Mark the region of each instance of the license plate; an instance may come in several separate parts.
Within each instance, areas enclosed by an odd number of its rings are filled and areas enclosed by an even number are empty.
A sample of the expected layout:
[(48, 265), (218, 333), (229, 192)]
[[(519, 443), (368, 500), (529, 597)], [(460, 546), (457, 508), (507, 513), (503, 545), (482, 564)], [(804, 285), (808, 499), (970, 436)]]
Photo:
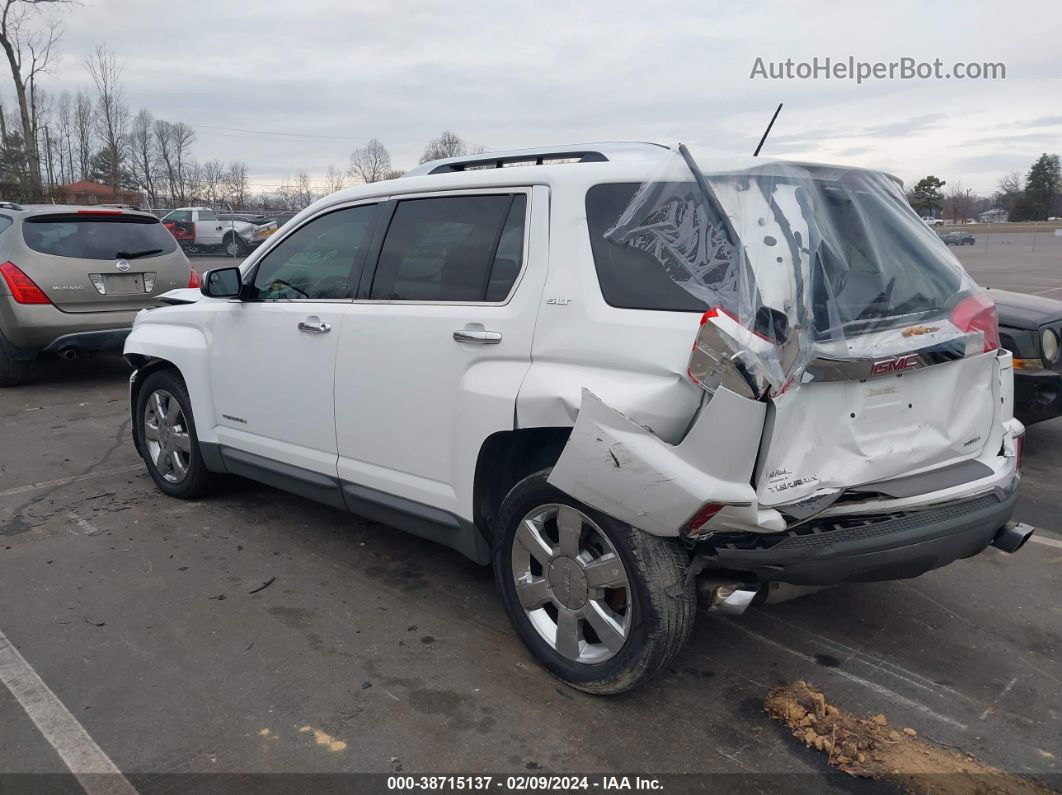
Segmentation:
[(103, 277), (107, 295), (116, 295), (141, 294), (145, 293), (143, 274), (135, 273), (128, 274), (104, 274)]

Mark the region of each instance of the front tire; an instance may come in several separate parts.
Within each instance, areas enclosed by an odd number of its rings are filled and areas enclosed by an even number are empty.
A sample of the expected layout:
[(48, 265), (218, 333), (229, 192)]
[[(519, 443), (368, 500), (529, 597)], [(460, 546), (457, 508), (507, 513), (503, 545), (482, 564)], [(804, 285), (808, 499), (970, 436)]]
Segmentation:
[(548, 469), (524, 478), (507, 495), (499, 512), (494, 552), (494, 573), (510, 620), (535, 657), (567, 684), (593, 694), (614, 694), (637, 688), (665, 667), (687, 643), (696, 615), (695, 589), (684, 580), (689, 557), (676, 541), (650, 535), (580, 503), (547, 483)]
[(185, 385), (176, 370), (163, 370), (150, 374), (142, 385), (138, 396), (135, 418), (141, 453), (151, 476), (160, 490), (171, 496), (183, 499), (193, 499), (207, 492), (211, 474), (205, 466), (199, 447), (190, 399)]

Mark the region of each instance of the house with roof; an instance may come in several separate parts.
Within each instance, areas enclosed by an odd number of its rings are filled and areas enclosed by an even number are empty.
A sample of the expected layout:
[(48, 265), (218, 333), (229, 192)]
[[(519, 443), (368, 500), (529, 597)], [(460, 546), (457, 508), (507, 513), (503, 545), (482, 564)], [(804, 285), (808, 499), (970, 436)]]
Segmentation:
[(135, 191), (121, 190), (116, 194), (111, 186), (86, 180), (82, 180), (59, 188), (56, 197), (57, 202), (65, 204), (80, 205), (113, 204), (126, 204), (138, 206), (142, 206), (143, 200), (143, 195)]

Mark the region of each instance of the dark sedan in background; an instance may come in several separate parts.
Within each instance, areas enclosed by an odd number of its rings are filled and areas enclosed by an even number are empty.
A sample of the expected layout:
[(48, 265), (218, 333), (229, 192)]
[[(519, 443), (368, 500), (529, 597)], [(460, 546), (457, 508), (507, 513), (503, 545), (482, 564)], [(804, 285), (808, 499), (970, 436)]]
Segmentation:
[(1062, 336), (1062, 301), (990, 288), (989, 293), (997, 305), (1001, 344), (1014, 354), (1015, 416), (1026, 425), (1057, 417), (1062, 413), (1062, 355), (1059, 350)]

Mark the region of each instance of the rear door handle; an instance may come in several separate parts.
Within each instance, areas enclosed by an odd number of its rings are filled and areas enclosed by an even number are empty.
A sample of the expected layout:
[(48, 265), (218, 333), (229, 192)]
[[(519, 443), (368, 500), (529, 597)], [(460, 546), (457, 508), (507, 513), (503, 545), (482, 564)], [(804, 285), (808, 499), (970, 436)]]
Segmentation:
[(466, 329), (458, 329), (453, 332), (453, 340), (460, 342), (468, 342), (482, 344), (498, 344), (502, 339), (502, 335), (500, 332), (477, 329)]
[(316, 318), (312, 317), (298, 323), (298, 329), (303, 332), (317, 334), (322, 334), (330, 331), (331, 325)]

